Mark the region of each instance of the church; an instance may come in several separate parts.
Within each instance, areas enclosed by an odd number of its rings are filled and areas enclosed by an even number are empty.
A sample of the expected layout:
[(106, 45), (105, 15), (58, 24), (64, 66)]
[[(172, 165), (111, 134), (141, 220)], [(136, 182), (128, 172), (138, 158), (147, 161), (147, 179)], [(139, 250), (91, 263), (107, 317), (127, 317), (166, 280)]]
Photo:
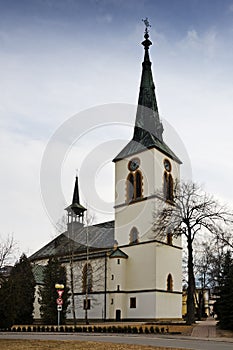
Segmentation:
[[(115, 220), (92, 225), (85, 225), (84, 220), (86, 209), (80, 202), (78, 176), (75, 181), (72, 204), (66, 209), (68, 219), (67, 230), (36, 252), (30, 257), (38, 286), (43, 284), (43, 270), (50, 257), (54, 256), (58, 257), (61, 263), (66, 266), (68, 282), (73, 295), (67, 314), (67, 319), (84, 320), (87, 315), (89, 320), (122, 320), (135, 321), (178, 320), (182, 318), (182, 246), (180, 237), (174, 237), (171, 232), (165, 232), (163, 237), (157, 238), (153, 228), (153, 221), (156, 214), (156, 207), (163, 205), (174, 205), (173, 197), (174, 183), (179, 180), (181, 161), (166, 144), (163, 139), (163, 127), (159, 115), (149, 53), (151, 43), (147, 26), (142, 44), (144, 48), (144, 56), (137, 110), (132, 139), (114, 158), (115, 172)], [(36, 295), (35, 306), (35, 319), (40, 319), (38, 297)]]

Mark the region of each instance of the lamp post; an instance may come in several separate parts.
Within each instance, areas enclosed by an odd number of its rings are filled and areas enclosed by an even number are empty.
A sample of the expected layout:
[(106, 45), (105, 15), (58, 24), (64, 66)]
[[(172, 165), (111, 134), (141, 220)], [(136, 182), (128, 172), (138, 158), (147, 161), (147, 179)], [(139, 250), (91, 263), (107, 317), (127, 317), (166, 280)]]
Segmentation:
[(56, 288), (58, 294), (58, 298), (56, 299), (58, 315), (58, 330), (60, 326), (60, 313), (62, 310), (63, 301), (62, 297), (64, 290), (64, 285), (62, 284), (55, 284), (55, 288)]
[(87, 325), (89, 324), (88, 319), (88, 293), (90, 273), (89, 268), (89, 237), (88, 226), (88, 222), (87, 211), (86, 213), (86, 219), (87, 223), (86, 230), (86, 267), (87, 265), (86, 274), (86, 280), (85, 297), (85, 322)]

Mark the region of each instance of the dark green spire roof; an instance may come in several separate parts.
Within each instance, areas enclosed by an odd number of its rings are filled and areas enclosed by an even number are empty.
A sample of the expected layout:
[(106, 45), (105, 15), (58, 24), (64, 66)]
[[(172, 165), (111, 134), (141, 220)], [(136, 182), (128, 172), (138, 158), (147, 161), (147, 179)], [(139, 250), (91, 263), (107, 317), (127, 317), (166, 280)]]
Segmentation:
[(149, 40), (149, 36), (147, 28), (146, 29), (144, 37), (145, 39), (142, 43), (145, 49), (144, 60), (142, 64), (142, 72), (138, 104), (135, 126), (134, 135), (133, 139), (139, 142), (143, 136), (143, 130), (151, 133), (162, 142), (163, 141), (162, 137), (163, 129), (162, 123), (160, 121), (157, 102), (155, 92), (155, 87), (152, 74), (150, 58), (149, 57), (149, 48), (153, 43)]
[(142, 64), (142, 72), (140, 88), (136, 118), (133, 138), (117, 156), (113, 161), (117, 161), (146, 150), (150, 148), (155, 148), (179, 163), (182, 163), (179, 159), (170, 149), (165, 143), (162, 136), (163, 132), (163, 126), (160, 120), (157, 102), (155, 92), (155, 87), (153, 79), (149, 54), (149, 47), (153, 44), (149, 39), (148, 28), (147, 24), (144, 37), (145, 39), (142, 43), (145, 49), (144, 60)]

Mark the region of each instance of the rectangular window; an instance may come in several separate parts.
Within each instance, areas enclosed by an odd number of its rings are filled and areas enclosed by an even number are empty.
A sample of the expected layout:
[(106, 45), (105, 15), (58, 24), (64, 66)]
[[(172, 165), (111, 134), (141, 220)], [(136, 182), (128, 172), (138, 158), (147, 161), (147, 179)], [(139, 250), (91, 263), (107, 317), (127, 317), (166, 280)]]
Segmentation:
[(111, 280), (114, 280), (114, 275), (112, 273)]
[(120, 259), (117, 259), (117, 264), (120, 264)]
[(115, 304), (114, 303), (114, 299), (112, 297), (111, 301), (111, 305)]
[(117, 291), (121, 290), (120, 289), (120, 285), (117, 285)]
[(87, 303), (86, 304), (86, 299), (84, 299), (83, 302), (83, 309), (85, 310), (87, 310), (85, 309), (90, 310), (91, 304), (91, 300), (89, 299), (87, 299)]
[(130, 300), (130, 308), (136, 308), (136, 297), (131, 297)]

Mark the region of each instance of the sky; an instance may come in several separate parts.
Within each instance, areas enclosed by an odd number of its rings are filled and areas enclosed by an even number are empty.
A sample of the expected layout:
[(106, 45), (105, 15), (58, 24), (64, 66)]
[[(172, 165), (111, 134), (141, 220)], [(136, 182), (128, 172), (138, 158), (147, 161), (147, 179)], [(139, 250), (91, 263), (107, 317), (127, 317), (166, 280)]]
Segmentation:
[(165, 127), (166, 141), (183, 161), (181, 175), (190, 177), (221, 201), (233, 207), (233, 190), (231, 186), (233, 170), (232, 156), (233, 142), (232, 132), (233, 126), (233, 0), (35, 0), (0, 0), (0, 168), (0, 236), (3, 240), (8, 234), (13, 234), (20, 251), (30, 255), (52, 239), (57, 233), (55, 226), (64, 213), (63, 208), (70, 204), (76, 171), (79, 175), (81, 202), (87, 206), (95, 222), (113, 219), (114, 181), (114, 168), (111, 161), (132, 136), (132, 132), (139, 89), (143, 48), (140, 43), (143, 39), (144, 29), (143, 19), (148, 17), (150, 22), (150, 38), (153, 43), (150, 53), (160, 115)]

